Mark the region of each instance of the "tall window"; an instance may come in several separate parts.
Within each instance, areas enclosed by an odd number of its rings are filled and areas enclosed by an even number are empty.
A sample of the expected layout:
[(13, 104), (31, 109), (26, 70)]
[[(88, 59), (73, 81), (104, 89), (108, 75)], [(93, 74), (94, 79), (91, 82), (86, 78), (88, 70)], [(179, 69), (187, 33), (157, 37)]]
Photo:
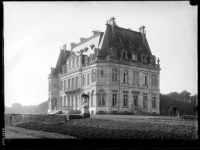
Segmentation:
[(72, 68), (75, 68), (75, 58), (73, 58), (72, 64)]
[(105, 94), (104, 90), (100, 90), (98, 94), (98, 106), (105, 106)]
[(156, 108), (156, 97), (152, 97), (152, 108)]
[(112, 80), (113, 82), (117, 82), (117, 70), (118, 69), (114, 68), (112, 70)]
[(92, 71), (92, 82), (95, 82), (96, 80), (96, 70), (94, 68)]
[(93, 101), (94, 89), (91, 94), (91, 107), (95, 106), (94, 105)]
[(72, 89), (74, 89), (74, 78), (72, 78)]
[(117, 106), (117, 93), (113, 93), (112, 96), (112, 106)]
[(84, 74), (83, 76), (82, 85), (85, 86), (86, 82), (85, 84), (86, 80), (85, 82), (86, 78)]
[(138, 85), (139, 77), (139, 73), (135, 71), (133, 71), (133, 84)]
[(63, 88), (63, 81), (60, 81), (60, 89), (62, 92)]
[(71, 60), (69, 60), (69, 70), (71, 70)]
[(148, 85), (148, 74), (144, 74), (143, 77), (143, 85), (146, 86)]
[(156, 75), (154, 73), (152, 76), (152, 86), (156, 86), (157, 84), (156, 79)]
[(124, 70), (123, 75), (123, 83), (128, 83), (128, 71), (126, 70)]
[(78, 75), (76, 78), (76, 89), (78, 86)]
[(66, 80), (64, 80), (64, 90), (66, 90)]
[(143, 96), (143, 108), (147, 108), (147, 96)]
[(61, 96), (60, 98), (60, 102), (61, 106), (64, 106), (63, 101)]
[(137, 107), (138, 107), (138, 95), (135, 95), (133, 96), (134, 100), (134, 106)]
[(70, 79), (68, 79), (68, 90), (70, 90)]
[(77, 56), (76, 62), (77, 68), (79, 65), (79, 56)]
[(88, 72), (87, 77), (87, 85), (89, 85), (90, 75)]
[(129, 92), (125, 91), (123, 93), (123, 106), (127, 107), (128, 105), (128, 93)]

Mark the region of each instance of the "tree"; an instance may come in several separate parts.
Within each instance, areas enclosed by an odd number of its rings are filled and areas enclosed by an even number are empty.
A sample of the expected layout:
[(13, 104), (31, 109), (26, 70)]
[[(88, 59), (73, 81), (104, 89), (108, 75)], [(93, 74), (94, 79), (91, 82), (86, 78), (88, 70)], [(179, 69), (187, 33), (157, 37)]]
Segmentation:
[(21, 114), (25, 113), (24, 112), (23, 106), (19, 103), (13, 103), (12, 106), (12, 113)]
[(172, 106), (170, 109), (174, 116), (175, 116), (175, 115), (178, 110), (179, 109), (175, 106)]

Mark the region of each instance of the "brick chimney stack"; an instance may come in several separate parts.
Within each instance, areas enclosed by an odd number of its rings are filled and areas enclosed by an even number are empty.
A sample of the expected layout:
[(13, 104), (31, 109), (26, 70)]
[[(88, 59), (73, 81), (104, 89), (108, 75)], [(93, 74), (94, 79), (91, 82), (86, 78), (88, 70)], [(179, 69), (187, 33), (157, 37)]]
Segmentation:
[(71, 45), (71, 52), (73, 49), (76, 45), (77, 44), (73, 42), (69, 44)]
[(141, 33), (143, 41), (144, 43), (144, 38), (146, 34), (145, 27), (143, 24), (139, 29), (140, 34)]
[(110, 25), (111, 25), (113, 35), (115, 36), (114, 27), (117, 26), (115, 20), (115, 18), (113, 17), (111, 17), (110, 20), (109, 19), (107, 23)]
[(63, 46), (63, 50), (66, 50), (67, 45), (65, 43)]

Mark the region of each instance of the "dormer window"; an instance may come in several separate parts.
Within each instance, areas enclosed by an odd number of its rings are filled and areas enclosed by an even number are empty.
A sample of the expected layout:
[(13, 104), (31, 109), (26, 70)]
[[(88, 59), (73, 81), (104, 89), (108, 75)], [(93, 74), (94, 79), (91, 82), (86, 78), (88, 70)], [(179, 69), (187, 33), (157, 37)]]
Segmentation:
[(81, 55), (84, 51), (82, 48), (80, 51)]
[(141, 61), (146, 62), (147, 62), (147, 56), (143, 54), (141, 54)]
[(122, 54), (122, 58), (127, 59), (127, 52), (123, 52)]
[(88, 50), (87, 46), (86, 48), (85, 46), (84, 51), (87, 52)]
[(122, 42), (121, 38), (118, 38), (119, 42), (121, 43)]
[(132, 44), (131, 40), (128, 40), (128, 44), (131, 45), (132, 45)]
[(92, 49), (96, 46), (93, 44), (90, 45), (91, 49)]

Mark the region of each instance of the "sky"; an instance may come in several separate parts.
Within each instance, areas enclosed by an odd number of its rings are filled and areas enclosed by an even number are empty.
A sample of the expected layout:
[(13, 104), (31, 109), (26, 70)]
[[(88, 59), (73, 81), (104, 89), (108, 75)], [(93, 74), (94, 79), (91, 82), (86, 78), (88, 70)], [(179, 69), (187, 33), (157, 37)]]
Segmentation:
[(81, 37), (91, 37), (93, 30), (99, 30), (105, 32), (107, 20), (114, 16), (116, 20), (117, 25), (124, 28), (130, 28), (135, 31), (139, 31), (139, 27), (143, 24), (146, 28), (146, 35), (152, 54), (160, 58), (160, 91), (163, 95), (172, 92), (181, 92), (184, 90), (190, 91), (191, 95), (197, 94), (197, 6), (191, 6), (188, 1), (153, 1), (149, 2), (145, 1), (107, 2), (109, 1), (99, 2), (91, 2), (4, 2), (4, 79), (5, 83), (4, 88), (5, 101), (5, 106), (11, 107), (12, 103), (19, 103), (23, 105), (36, 105), (48, 100), (48, 76), (50, 72), (50, 67), (55, 67), (59, 55), (60, 49), (64, 44), (67, 44), (67, 49), (70, 49), (70, 42), (78, 43)]

